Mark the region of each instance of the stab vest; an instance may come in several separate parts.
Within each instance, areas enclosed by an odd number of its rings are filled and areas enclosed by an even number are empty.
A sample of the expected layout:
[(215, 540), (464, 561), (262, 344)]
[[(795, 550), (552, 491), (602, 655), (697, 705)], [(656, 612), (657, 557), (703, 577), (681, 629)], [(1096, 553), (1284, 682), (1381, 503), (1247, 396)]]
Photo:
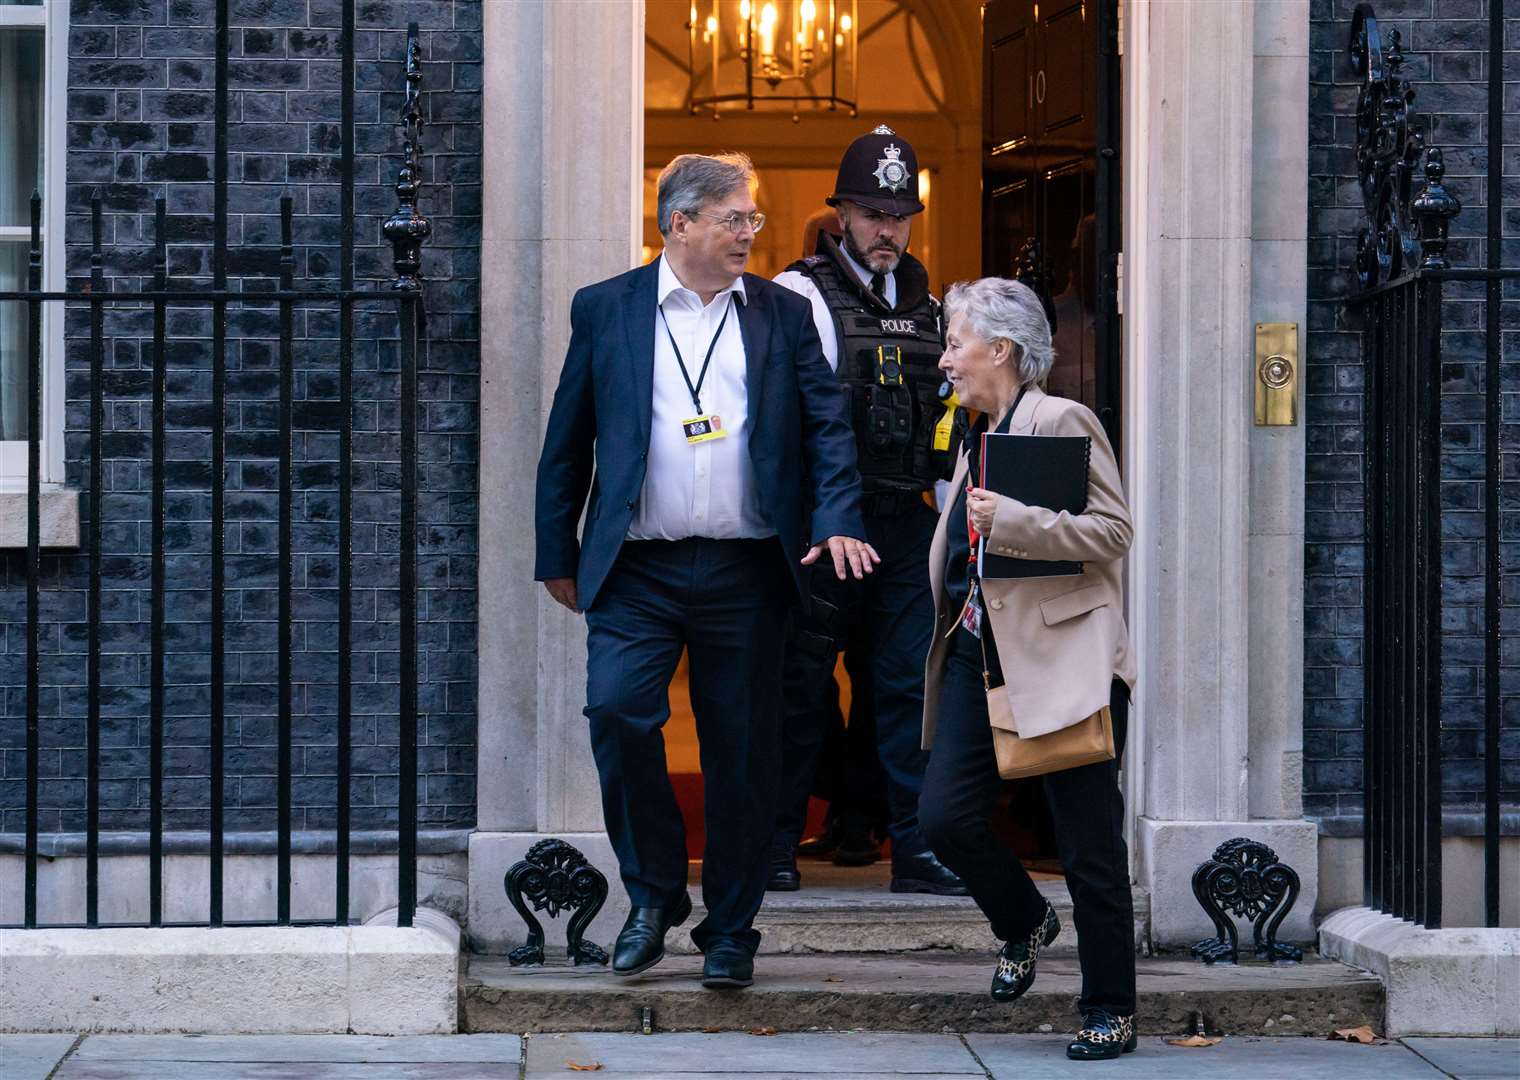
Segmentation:
[(858, 464), (866, 493), (883, 491), (918, 492), (951, 475), (956, 440), (949, 436), (956, 418), (937, 397), (943, 379), (937, 367), (943, 348), (941, 305), (928, 291), (927, 272), (919, 261), (905, 252), (894, 273), (899, 304), (893, 309), (861, 283), (833, 238), (824, 233), (819, 239), (818, 253), (791, 264), (787, 269), (805, 274), (818, 287), (833, 317), (838, 349), (837, 377), (845, 395), (849, 419), (856, 435)]

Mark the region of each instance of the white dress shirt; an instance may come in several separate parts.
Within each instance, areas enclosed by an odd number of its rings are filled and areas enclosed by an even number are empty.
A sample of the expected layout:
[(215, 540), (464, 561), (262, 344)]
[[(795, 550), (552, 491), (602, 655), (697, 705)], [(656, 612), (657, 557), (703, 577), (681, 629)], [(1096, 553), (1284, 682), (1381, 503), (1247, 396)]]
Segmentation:
[[(748, 445), (750, 432), (745, 351), (738, 317), (747, 296), (741, 276), (704, 306), (698, 294), (682, 286), (663, 254), (659, 257), (657, 301), (664, 313), (656, 312), (651, 426), (646, 473), (641, 497), (627, 533), (628, 540), (677, 540), (693, 537), (725, 539), (774, 537), (760, 506)], [(727, 437), (691, 444), (686, 441), (682, 423), (699, 415), (671, 342), (673, 336), (693, 386), (699, 380), (704, 359), (721, 323), (722, 329), (700, 389), (701, 413), (719, 416)]]
[[(837, 370), (838, 347), (833, 318), (821, 293), (812, 279), (802, 272), (789, 270), (781, 273), (774, 278), (775, 282), (809, 299), (813, 309), (813, 317), (821, 342), (824, 355), (831, 368)], [(873, 273), (858, 262), (840, 245), (846, 264), (852, 269), (863, 285), (869, 288)], [(888, 272), (885, 277), (884, 295), (888, 305), (895, 308), (897, 300), (897, 290), (894, 272)]]

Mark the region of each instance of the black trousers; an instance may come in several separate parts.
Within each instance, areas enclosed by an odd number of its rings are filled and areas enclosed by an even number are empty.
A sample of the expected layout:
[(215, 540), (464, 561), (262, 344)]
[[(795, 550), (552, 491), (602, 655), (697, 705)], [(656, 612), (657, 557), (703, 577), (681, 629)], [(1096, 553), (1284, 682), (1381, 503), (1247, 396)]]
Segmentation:
[(753, 952), (761, 939), (751, 924), (764, 896), (779, 774), (782, 658), (787, 609), (796, 593), (777, 540), (627, 541), (593, 607), (588, 612), (588, 718), (609, 835), (631, 903), (640, 907), (665, 906), (687, 887), (686, 833), (668, 773), (662, 728), (669, 715), (669, 686), (684, 647), (689, 652), (689, 681), (704, 780), (706, 844), (701, 882), (708, 915), (691, 933), (703, 951), (719, 940), (732, 940)]
[[(1006, 941), (1029, 935), (1044, 917), (1045, 899), (1017, 858), (999, 841), (990, 828), (990, 818), (1001, 787), (992, 744), (978, 642), (967, 631), (957, 630), (943, 680), (937, 727), (920, 804), (920, 822), (933, 852), (965, 882), (998, 938)], [(1135, 1007), (1134, 919), (1123, 823), (1123, 806), (1116, 760), (1048, 774), (1042, 780), (1073, 905), (1083, 983), (1080, 1008), (1100, 1007), (1121, 1015), (1133, 1015)], [(1116, 746), (1121, 759), (1127, 727), (1128, 692), (1122, 681), (1114, 680), (1111, 700)]]
[[(904, 515), (865, 518), (867, 538), (883, 561), (865, 581), (838, 581), (831, 564), (814, 568), (813, 591), (838, 607), (844, 622), (859, 618), (866, 628), (871, 648), (871, 695), (876, 721), (876, 748), (886, 774), (890, 816), (889, 828), (894, 854), (910, 855), (925, 849), (917, 822), (918, 800), (928, 756), (920, 747), (923, 704), (923, 661), (932, 640), (935, 615), (927, 561), (938, 516), (925, 503)], [(804, 829), (807, 805), (832, 709), (837, 710), (837, 687), (833, 680), (838, 650), (814, 654), (793, 646), (786, 655), (783, 791), (776, 833), (780, 841), (795, 845)]]
[[(877, 727), (871, 671), (875, 664), (868, 630), (857, 621), (849, 630), (842, 658), (851, 685), (848, 723), (839, 707), (839, 684), (831, 677), (824, 707), (826, 731), (819, 752), (812, 794), (828, 803), (827, 819), (852, 836), (873, 833), (885, 837), (889, 820), (886, 777), (877, 748)], [(786, 775), (788, 747), (783, 733), (783, 791), (794, 779)], [(786, 807), (781, 807), (778, 830), (790, 837)]]

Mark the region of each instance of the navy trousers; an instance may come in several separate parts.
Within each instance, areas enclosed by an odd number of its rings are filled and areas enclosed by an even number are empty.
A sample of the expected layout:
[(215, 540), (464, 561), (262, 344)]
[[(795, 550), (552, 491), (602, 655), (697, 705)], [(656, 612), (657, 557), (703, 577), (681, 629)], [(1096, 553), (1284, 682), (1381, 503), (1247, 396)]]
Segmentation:
[(701, 885), (708, 915), (691, 935), (703, 951), (719, 940), (733, 940), (753, 953), (761, 937), (751, 924), (764, 896), (780, 760), (781, 674), (785, 623), (795, 590), (777, 540), (694, 540), (626, 542), (593, 607), (588, 612), (588, 718), (593, 752), (600, 779), (605, 820), (630, 900), (637, 907), (665, 906), (687, 887), (686, 833), (668, 774), (662, 728), (669, 715), (669, 686), (684, 647), (689, 653), (689, 681), (704, 780), (706, 844)]
[[(879, 757), (886, 772), (890, 818), (889, 829), (895, 854), (910, 855), (926, 850), (917, 819), (919, 798), (929, 754), (920, 748), (923, 704), (923, 671), (933, 632), (934, 612), (927, 560), (938, 516), (926, 504), (905, 515), (865, 518), (867, 538), (883, 561), (865, 581), (838, 581), (831, 566), (816, 568), (812, 581), (814, 592), (841, 609), (842, 623), (858, 617), (866, 627), (872, 658), (870, 669)], [(804, 828), (808, 796), (812, 789), (820, 750), (828, 731), (829, 694), (834, 692), (835, 653), (813, 653), (794, 647), (787, 650), (783, 780), (785, 785), (777, 825), (777, 841), (796, 845)]]

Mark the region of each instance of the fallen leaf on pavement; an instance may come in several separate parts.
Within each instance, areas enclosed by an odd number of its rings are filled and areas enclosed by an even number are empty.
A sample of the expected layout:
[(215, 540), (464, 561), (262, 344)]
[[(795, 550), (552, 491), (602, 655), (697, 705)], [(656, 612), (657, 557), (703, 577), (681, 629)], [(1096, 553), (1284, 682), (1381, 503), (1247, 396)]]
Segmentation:
[(1217, 1044), (1222, 1041), (1222, 1037), (1210, 1037), (1195, 1034), (1184, 1038), (1166, 1039), (1167, 1044), (1175, 1046), (1192, 1048), (1201, 1047), (1209, 1047)]
[(598, 1062), (586, 1063), (582, 1063), (571, 1061), (566, 1061), (566, 1069), (573, 1071), (599, 1071), (604, 1068), (603, 1064)]
[(755, 1036), (773, 1036), (777, 1034), (777, 1029), (770, 1027), (758, 1027), (750, 1029), (748, 1033)]
[(824, 978), (823, 981), (827, 983), (842, 983), (844, 980), (840, 977), (831, 975)]
[(1326, 1038), (1330, 1040), (1340, 1040), (1365, 1044), (1373, 1044), (1379, 1041), (1377, 1036), (1367, 1024), (1355, 1028), (1335, 1029)]

